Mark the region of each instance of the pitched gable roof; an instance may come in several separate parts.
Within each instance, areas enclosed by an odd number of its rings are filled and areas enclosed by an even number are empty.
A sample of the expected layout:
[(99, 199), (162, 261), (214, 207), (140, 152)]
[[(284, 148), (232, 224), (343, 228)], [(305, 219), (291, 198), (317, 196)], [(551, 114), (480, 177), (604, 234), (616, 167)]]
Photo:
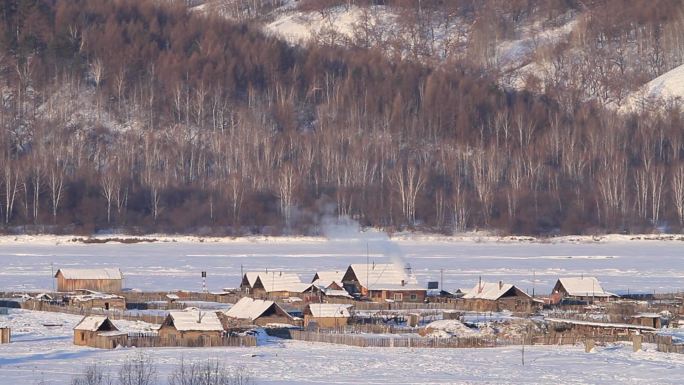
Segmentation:
[(99, 330), (104, 329), (108, 331), (116, 331), (118, 330), (114, 324), (105, 316), (85, 316), (74, 328), (74, 330), (89, 331), (94, 332)]
[(207, 311), (203, 311), (193, 308), (188, 308), (188, 309), (176, 311), (169, 311), (168, 317), (172, 322), (177, 331), (224, 331), (223, 327), (218, 317), (215, 312)]
[(64, 268), (58, 270), (55, 274), (55, 278), (61, 273), (65, 279), (93, 280), (104, 279), (108, 279), (119, 280), (124, 278), (121, 272), (118, 268), (85, 269)]
[(308, 305), (306, 311), (314, 317), (335, 318), (346, 318), (350, 317), (349, 309), (353, 305), (345, 304), (337, 304), (317, 303), (313, 303)]
[(265, 300), (256, 300), (245, 296), (229, 309), (223, 312), (226, 316), (233, 318), (240, 319), (255, 320), (264, 315), (267, 311), (272, 310), (281, 314), (289, 316), (289, 314), (273, 301)]
[(461, 297), (465, 299), (474, 299), (497, 300), (505, 296), (519, 296), (531, 298), (528, 294), (511, 284), (498, 283), (492, 282), (482, 282), (475, 285), (472, 289)]
[(320, 287), (326, 287), (330, 286), (334, 282), (341, 286), (343, 278), (345, 274), (345, 271), (318, 271), (314, 276), (312, 283)]
[(251, 272), (245, 273), (245, 277), (249, 282), (251, 287), (262, 286), (266, 292), (279, 292), (284, 291), (298, 293), (302, 293), (307, 291), (312, 288), (312, 284), (303, 283), (298, 275), (289, 273), (277, 272)]
[(607, 297), (614, 296), (614, 294), (606, 292), (601, 286), (597, 278), (593, 277), (570, 277), (566, 278), (561, 278), (558, 280), (569, 296), (586, 297), (590, 296), (601, 297)]

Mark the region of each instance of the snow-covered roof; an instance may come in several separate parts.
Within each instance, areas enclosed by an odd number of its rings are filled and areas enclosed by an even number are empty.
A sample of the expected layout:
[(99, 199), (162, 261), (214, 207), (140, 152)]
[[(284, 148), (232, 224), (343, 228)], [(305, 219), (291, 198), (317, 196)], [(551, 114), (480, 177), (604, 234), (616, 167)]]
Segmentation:
[(101, 299), (105, 300), (110, 299), (123, 299), (124, 297), (116, 295), (110, 294), (101, 293), (92, 291), (88, 291), (88, 294), (78, 295), (72, 295), (68, 297), (75, 301), (81, 302), (96, 299)]
[(402, 267), (394, 264), (353, 264), (349, 266), (353, 271), (356, 277), (362, 286), (371, 290), (424, 290), (419, 286), (415, 277), (408, 275)]
[(65, 279), (95, 280), (100, 279), (109, 279), (118, 280), (123, 279), (121, 271), (117, 268), (86, 269), (80, 269), (66, 268), (64, 269), (60, 269), (56, 272), (55, 277), (61, 273)]
[(105, 316), (85, 316), (74, 328), (74, 330), (88, 331), (95, 332), (109, 319)]
[(330, 286), (333, 282), (338, 284), (338, 285), (342, 286), (342, 279), (345, 274), (345, 271), (319, 271), (314, 275), (314, 279), (312, 281), (313, 284), (320, 287), (326, 287)]
[(178, 331), (224, 331), (223, 327), (218, 317), (215, 312), (207, 311), (201, 311), (195, 308), (189, 308), (179, 311), (169, 311), (169, 317), (171, 317), (173, 324)]
[(332, 297), (336, 297), (353, 298), (346, 290), (325, 289), (323, 292), (326, 296)]
[(313, 317), (336, 318), (346, 318), (350, 317), (349, 308), (353, 305), (345, 304), (312, 303), (307, 306)]
[(312, 287), (312, 284), (307, 283), (303, 283), (298, 275), (289, 273), (277, 272), (252, 272), (244, 273), (252, 288), (258, 279), (261, 282), (266, 292), (280, 292), (285, 291), (289, 292), (302, 293), (308, 290)]
[(280, 308), (284, 314), (288, 314), (273, 301), (253, 299), (248, 297), (244, 297), (224, 313), (227, 316), (232, 318), (241, 319), (254, 320), (262, 316), (267, 310), (273, 306)]
[(465, 299), (474, 299), (497, 300), (503, 296), (512, 289), (518, 293), (528, 297), (528, 295), (513, 285), (500, 282), (499, 283), (493, 282), (480, 282), (461, 297)]
[(604, 291), (599, 282), (595, 277), (569, 277), (567, 278), (559, 278), (559, 282), (565, 289), (569, 296), (585, 297), (589, 296), (600, 297), (609, 297), (615, 295)]

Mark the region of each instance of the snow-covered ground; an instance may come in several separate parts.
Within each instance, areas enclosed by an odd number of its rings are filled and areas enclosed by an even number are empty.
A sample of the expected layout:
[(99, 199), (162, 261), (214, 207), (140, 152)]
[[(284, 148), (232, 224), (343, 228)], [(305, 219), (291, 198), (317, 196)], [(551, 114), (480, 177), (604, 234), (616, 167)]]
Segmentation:
[[(458, 384), (545, 383), (611, 384), (620, 383), (643, 384), (675, 384), (684, 382), (684, 355), (654, 352), (653, 346), (647, 345), (645, 351), (633, 353), (630, 344), (599, 346), (591, 353), (584, 353), (583, 346), (545, 346), (525, 347), (525, 366), (521, 364), (521, 347), (511, 347), (488, 349), (445, 349), (363, 348), (272, 339), (263, 346), (252, 348), (210, 348), (188, 349), (179, 348), (145, 349), (152, 357), (158, 368), (160, 383), (165, 383), (169, 372), (182, 358), (186, 361), (217, 360), (231, 368), (242, 367), (254, 377), (257, 383), (356, 384), (383, 384), (446, 383)], [(141, 349), (100, 350), (72, 345), (72, 328), (80, 320), (79, 316), (11, 309), (9, 322), (6, 316), (0, 316), (0, 323), (8, 323), (14, 328), (15, 338), (12, 344), (0, 345), (0, 384), (69, 384), (72, 376), (80, 374), (88, 364), (94, 363), (115, 374), (124, 360)], [(119, 327), (130, 328), (130, 324), (114, 321)], [(63, 326), (45, 327), (43, 323), (57, 323)]]
[(378, 234), (362, 234), (354, 238), (345, 235), (329, 240), (321, 238), (269, 238), (207, 239), (202, 242), (189, 238), (167, 239), (163, 242), (130, 244), (86, 244), (67, 242), (70, 238), (48, 237), (0, 238), (0, 290), (18, 290), (35, 291), (51, 289), (55, 283), (51, 273), (61, 267), (120, 267), (124, 274), (126, 287), (147, 290), (202, 290), (201, 271), (207, 271), (207, 285), (210, 292), (239, 285), (241, 271), (289, 272), (299, 274), (303, 281), (310, 281), (317, 270), (344, 270), (350, 263), (365, 263), (367, 248), (370, 262), (409, 263), (419, 282), (438, 281), (443, 270), (444, 287), (448, 289), (473, 287), (480, 276), (487, 281), (503, 281), (513, 283), (530, 292), (534, 288), (536, 294), (548, 294), (558, 277), (588, 275), (599, 277), (604, 289), (613, 292), (663, 292), (684, 291), (684, 241), (630, 240), (625, 237), (609, 237), (596, 243), (585, 237), (576, 243), (571, 237), (555, 242), (498, 241), (494, 238), (455, 238), (399, 236), (391, 240)]

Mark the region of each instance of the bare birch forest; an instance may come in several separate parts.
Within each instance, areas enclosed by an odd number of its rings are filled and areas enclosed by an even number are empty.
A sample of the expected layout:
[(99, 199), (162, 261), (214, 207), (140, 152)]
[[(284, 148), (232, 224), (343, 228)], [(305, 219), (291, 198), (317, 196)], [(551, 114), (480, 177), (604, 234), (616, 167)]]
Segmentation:
[[(585, 1), (598, 16), (586, 24), (578, 51), (549, 52), (555, 64), (553, 80), (533, 91), (502, 90), (486, 47), (519, 17), (553, 17), (577, 5), (570, 1), (492, 1), (480, 9), (477, 2), (462, 2), (452, 12), (470, 15), (488, 11), (501, 20), (492, 31), (479, 24), (469, 44), (433, 60), (429, 50), (408, 54), (410, 45), (367, 40), (343, 46), (321, 42), (295, 47), (268, 36), (250, 22), (189, 13), (184, 2), (116, 0), (8, 0), (0, 3), (0, 214), (3, 232), (92, 232), (110, 228), (136, 232), (188, 232), (208, 234), (316, 234), (323, 216), (350, 216), (364, 225), (396, 230), (413, 229), (447, 233), (477, 229), (523, 234), (668, 231), (680, 231), (684, 224), (684, 134), (681, 109), (673, 104), (657, 111), (622, 114), (604, 107), (606, 100), (619, 100), (627, 83), (656, 76), (682, 62), (684, 14), (678, 1), (652, 1), (668, 10), (625, 6), (623, 1)], [(440, 2), (423, 1), (418, 16), (445, 14)], [(627, 55), (621, 46), (639, 46), (639, 56)]]

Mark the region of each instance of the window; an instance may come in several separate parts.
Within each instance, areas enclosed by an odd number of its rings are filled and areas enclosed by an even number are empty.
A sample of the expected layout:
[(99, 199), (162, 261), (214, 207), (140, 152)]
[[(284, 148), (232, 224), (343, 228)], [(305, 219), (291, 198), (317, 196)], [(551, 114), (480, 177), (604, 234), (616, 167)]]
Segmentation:
[(394, 296), (394, 300), (397, 301), (401, 301), (403, 300), (403, 296), (402, 293), (395, 293)]
[(414, 301), (417, 300), (417, 295), (415, 294), (411, 294), (410, 297), (410, 299)]

